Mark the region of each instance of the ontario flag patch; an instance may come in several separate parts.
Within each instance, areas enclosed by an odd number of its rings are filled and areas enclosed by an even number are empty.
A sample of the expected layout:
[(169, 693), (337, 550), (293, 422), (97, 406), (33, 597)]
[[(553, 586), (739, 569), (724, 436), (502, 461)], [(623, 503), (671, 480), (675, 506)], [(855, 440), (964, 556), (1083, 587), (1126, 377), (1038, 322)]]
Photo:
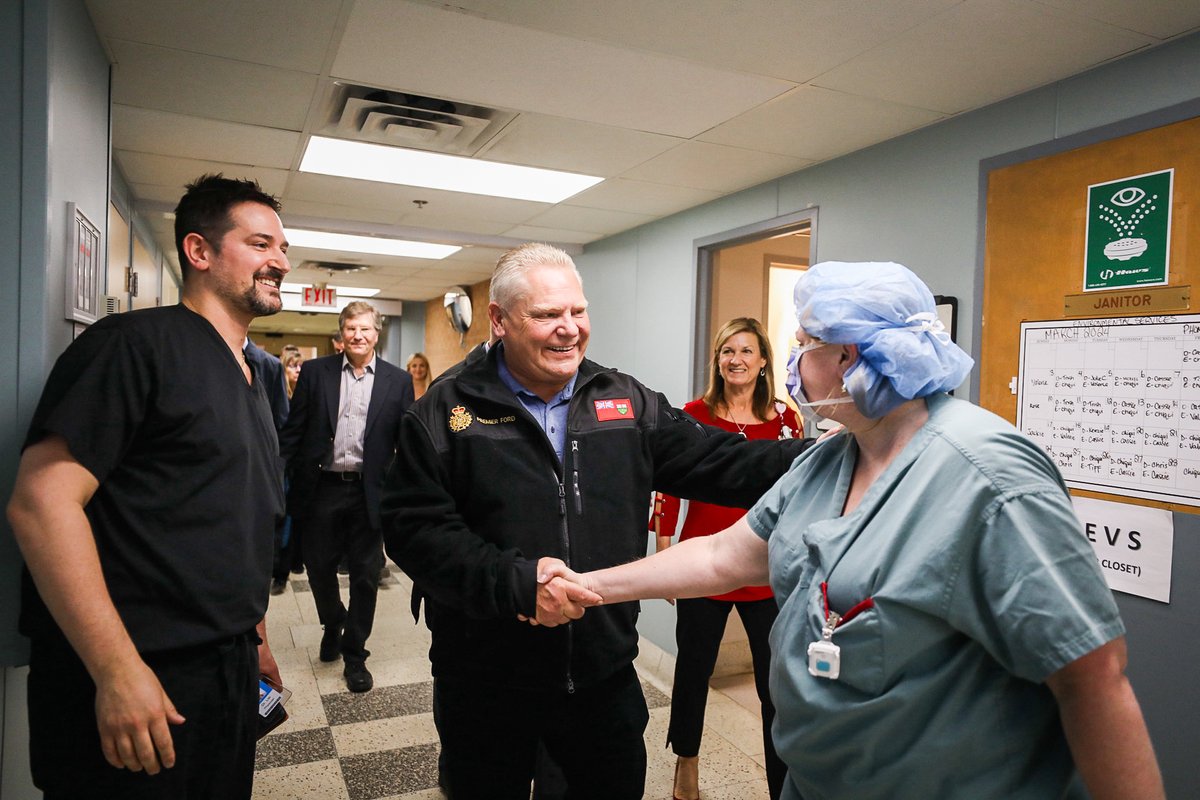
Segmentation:
[(594, 404), (598, 421), (607, 421), (623, 419), (634, 419), (634, 412), (630, 398), (616, 398), (595, 400)]

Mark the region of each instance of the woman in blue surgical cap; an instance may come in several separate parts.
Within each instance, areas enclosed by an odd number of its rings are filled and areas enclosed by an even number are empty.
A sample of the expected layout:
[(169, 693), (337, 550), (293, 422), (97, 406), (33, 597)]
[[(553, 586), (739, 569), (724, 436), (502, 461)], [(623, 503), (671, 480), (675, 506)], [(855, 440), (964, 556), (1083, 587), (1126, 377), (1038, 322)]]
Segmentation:
[(839, 422), (845, 430), (809, 449), (741, 521), (713, 536), (687, 541), (642, 561), (579, 576), (560, 565), (546, 572), (582, 582), (610, 603), (640, 598), (708, 595), (769, 579), (781, 611), (772, 631), (771, 695), (778, 710), (772, 734), (789, 773), (783, 797), (867, 800), (922, 798), (1162, 798), (1162, 782), (1139, 706), (1125, 675), (1126, 651), (1123, 623), (1076, 518), (1060, 474), (1044, 453), (1001, 418), (945, 393), (963, 382), (973, 363), (937, 322), (931, 293), (913, 273), (896, 263), (826, 263), (811, 267), (795, 287), (799, 346), (790, 363), (789, 389), (803, 411)]

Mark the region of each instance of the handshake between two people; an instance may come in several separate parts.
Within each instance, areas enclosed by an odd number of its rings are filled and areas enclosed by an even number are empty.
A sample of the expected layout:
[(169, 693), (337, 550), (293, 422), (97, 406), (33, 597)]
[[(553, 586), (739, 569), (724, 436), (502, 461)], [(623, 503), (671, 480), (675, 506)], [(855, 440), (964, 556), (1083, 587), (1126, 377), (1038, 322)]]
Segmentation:
[(518, 619), (531, 625), (551, 627), (568, 623), (582, 617), (587, 608), (603, 604), (605, 599), (591, 588), (592, 583), (587, 575), (574, 572), (560, 558), (544, 557), (538, 560), (537, 572), (536, 617), (518, 615)]

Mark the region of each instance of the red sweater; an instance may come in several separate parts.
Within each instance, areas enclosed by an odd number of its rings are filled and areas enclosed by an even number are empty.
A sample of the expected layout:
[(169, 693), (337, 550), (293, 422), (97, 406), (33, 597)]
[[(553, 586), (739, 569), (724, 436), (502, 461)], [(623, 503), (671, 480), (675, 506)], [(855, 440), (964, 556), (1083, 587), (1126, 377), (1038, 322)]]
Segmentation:
[[(716, 505), (693, 500), (689, 502), (689, 508), (679, 541), (713, 534), (728, 527), (745, 515), (747, 509)], [(792, 408), (784, 406), (783, 411), (770, 421), (760, 424), (751, 424), (744, 427), (744, 435), (750, 439), (768, 439), (793, 438), (803, 433)], [(683, 410), (701, 422), (735, 433), (741, 431), (740, 427), (732, 422), (712, 416), (701, 398), (684, 405)], [(729, 602), (762, 600), (772, 597), (770, 586), (750, 586), (710, 598)], [(661, 535), (673, 535), (676, 529), (680, 507), (680, 499), (664, 494), (660, 527)], [(650, 518), (650, 531), (654, 530), (654, 517)]]

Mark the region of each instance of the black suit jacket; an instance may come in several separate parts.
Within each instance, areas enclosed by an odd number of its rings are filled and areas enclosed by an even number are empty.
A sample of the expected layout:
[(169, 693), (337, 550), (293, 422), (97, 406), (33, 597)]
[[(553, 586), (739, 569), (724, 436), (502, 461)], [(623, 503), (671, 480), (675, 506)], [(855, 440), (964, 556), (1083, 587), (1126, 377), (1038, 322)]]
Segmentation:
[(270, 405), (277, 432), (283, 428), (289, 415), (289, 400), (287, 394), (287, 386), (283, 368), (279, 359), (258, 347), (252, 341), (248, 341), (243, 351), (247, 361), (255, 366), (256, 380), (262, 380)]
[[(324, 459), (331, 453), (339, 407), (343, 355), (337, 354), (305, 362), (293, 394), (288, 422), (280, 434), (281, 455), (286, 462), (291, 481), (288, 496), (288, 513), (301, 520), (311, 508)], [(380, 528), (379, 506), (383, 480), (395, 457), (399, 435), (400, 420), (414, 400), (413, 382), (407, 372), (377, 357), (375, 375), (364, 434), (362, 478), (367, 510), (372, 528)]]

